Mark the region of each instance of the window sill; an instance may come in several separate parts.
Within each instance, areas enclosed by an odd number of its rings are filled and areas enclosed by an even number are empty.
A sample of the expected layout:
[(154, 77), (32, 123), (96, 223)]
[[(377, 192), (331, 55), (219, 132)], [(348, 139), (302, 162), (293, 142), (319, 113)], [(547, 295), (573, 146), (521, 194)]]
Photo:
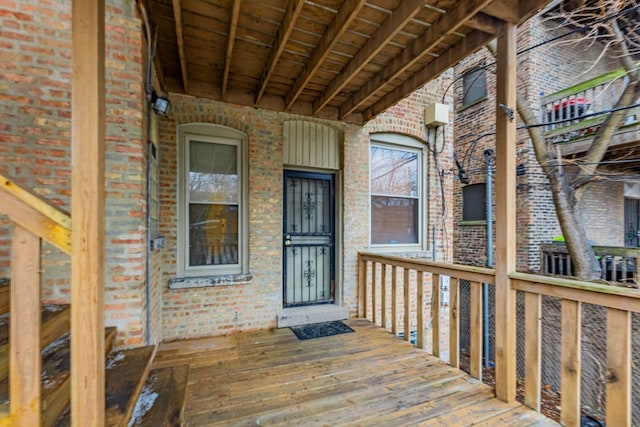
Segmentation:
[(244, 285), (252, 283), (253, 278), (252, 274), (247, 274), (224, 275), (214, 276), (186, 277), (174, 278), (169, 280), (169, 289), (184, 289), (195, 288), (214, 287), (236, 285)]
[(486, 220), (465, 220), (458, 222), (459, 227), (460, 226), (486, 226), (487, 222)]
[(471, 108), (487, 100), (489, 98), (486, 96), (481, 98), (480, 98), (473, 101), (468, 104), (463, 105), (457, 109), (456, 113), (459, 113), (463, 111)]

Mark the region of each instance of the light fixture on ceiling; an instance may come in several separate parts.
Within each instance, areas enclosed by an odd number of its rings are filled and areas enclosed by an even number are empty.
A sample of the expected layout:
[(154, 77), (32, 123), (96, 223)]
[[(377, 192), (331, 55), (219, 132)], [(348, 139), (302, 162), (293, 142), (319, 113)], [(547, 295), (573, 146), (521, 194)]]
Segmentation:
[(153, 91), (151, 97), (152, 107), (155, 113), (161, 116), (166, 117), (168, 116), (170, 108), (170, 102), (168, 98), (164, 97), (159, 97), (155, 91)]

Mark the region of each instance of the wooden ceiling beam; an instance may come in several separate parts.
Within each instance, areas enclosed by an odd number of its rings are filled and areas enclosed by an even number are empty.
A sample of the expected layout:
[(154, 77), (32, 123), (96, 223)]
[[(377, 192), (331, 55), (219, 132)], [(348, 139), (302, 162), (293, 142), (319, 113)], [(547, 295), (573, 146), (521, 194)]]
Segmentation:
[(282, 23), (279, 28), (274, 43), (271, 48), (266, 65), (264, 69), (257, 88), (257, 95), (255, 101), (256, 105), (260, 102), (264, 94), (268, 84), (275, 70), (279, 60), (283, 52), (303, 7), (305, 0), (298, 0), (294, 1), (289, 1)]
[(307, 84), (320, 67), (323, 62), (340, 38), (346, 31), (366, 2), (366, 0), (345, 0), (331, 23), (323, 35), (321, 40), (314, 50), (312, 55), (301, 74), (297, 79), (294, 85), (287, 95), (285, 105), (287, 110), (290, 108), (304, 89)]
[(359, 72), (409, 23), (422, 9), (425, 1), (423, 0), (405, 0), (386, 18), (377, 31), (373, 34), (335, 79), (333, 79), (317, 101), (314, 102), (314, 113), (316, 113), (327, 105), (328, 102)]
[(496, 36), (480, 31), (474, 31), (450, 48), (443, 54), (424, 67), (382, 98), (363, 113), (362, 118), (366, 121), (371, 119), (430, 81), (436, 78), (446, 70), (485, 45)]
[(183, 33), (181, 0), (172, 0), (176, 34), (178, 49), (182, 77), (182, 81), (184, 92), (188, 94), (189, 88), (189, 81), (187, 69), (186, 57)]
[(518, 23), (520, 19), (519, 6), (520, 1), (506, 0), (496, 0), (491, 3), (487, 5), (483, 12), (500, 20), (513, 23)]
[(222, 100), (226, 98), (230, 68), (233, 56), (235, 37), (237, 29), (240, 12), (241, 0), (233, 0), (231, 16), (229, 27), (229, 33), (227, 47), (225, 61), (225, 68), (223, 73), (222, 88)]
[(473, 0), (471, 1), (459, 2), (425, 31), (422, 36), (416, 39), (385, 67), (372, 79), (344, 104), (340, 108), (342, 118), (352, 113), (379, 90), (391, 81), (400, 75), (440, 43), (446, 37), (456, 31), (480, 10), (493, 0)]
[(494, 17), (486, 14), (482, 12), (477, 13), (477, 14), (467, 21), (466, 25), (474, 29), (482, 31), (488, 33), (493, 34), (497, 34), (497, 29), (501, 21)]

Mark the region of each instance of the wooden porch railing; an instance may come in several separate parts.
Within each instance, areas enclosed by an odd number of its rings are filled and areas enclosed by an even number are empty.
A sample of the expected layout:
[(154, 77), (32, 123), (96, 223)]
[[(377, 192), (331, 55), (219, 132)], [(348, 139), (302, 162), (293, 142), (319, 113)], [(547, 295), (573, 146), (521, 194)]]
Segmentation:
[[(620, 283), (630, 287), (639, 288), (640, 256), (640, 249), (625, 247), (593, 246), (594, 253), (599, 261), (602, 270), (601, 279)], [(544, 274), (549, 274), (569, 276), (573, 275), (571, 259), (570, 255), (565, 245), (561, 243), (540, 244), (541, 258), (541, 272)]]
[(8, 179), (0, 175), (0, 214), (6, 215), (14, 225), (13, 230), (11, 252), (11, 272), (12, 280), (11, 295), (10, 350), (10, 414), (0, 415), (0, 425), (35, 426), (40, 425), (41, 356), (40, 349), (40, 265), (42, 240), (49, 242), (67, 254), (71, 253), (71, 220), (69, 215), (44, 201), (37, 196), (21, 188)]
[[(619, 97), (627, 83), (624, 69), (618, 69), (546, 96), (541, 99), (541, 120), (548, 125), (545, 128), (546, 136), (554, 142), (561, 142), (575, 139), (593, 134), (605, 119), (609, 110), (613, 108), (615, 102)], [(638, 119), (637, 115), (638, 109), (629, 110), (625, 120), (625, 124), (637, 123)]]
[[(542, 295), (561, 299), (561, 422), (565, 426), (580, 426), (580, 396), (581, 360), (580, 356), (581, 330), (581, 304), (586, 303), (607, 308), (607, 316), (606, 399), (606, 425), (631, 426), (631, 312), (640, 312), (640, 294), (638, 290), (581, 281), (518, 273), (510, 275), (513, 290), (524, 292), (525, 318), (525, 332), (524, 403), (532, 409), (540, 412), (542, 347), (541, 327), (542, 321)], [(359, 315), (386, 327), (388, 307), (391, 303), (391, 332), (397, 333), (396, 314), (400, 304), (404, 307), (404, 339), (409, 340), (409, 324), (415, 318), (418, 332), (416, 345), (424, 349), (424, 280), (431, 276), (432, 353), (440, 358), (440, 342), (444, 332), (440, 326), (440, 275), (450, 276), (449, 348), (451, 365), (459, 367), (459, 281), (464, 279), (471, 283), (470, 310), (470, 374), (480, 380), (482, 373), (482, 300), (481, 283), (494, 283), (495, 272), (490, 269), (361, 252), (359, 256)], [(415, 296), (410, 293), (409, 271), (416, 271)], [(387, 301), (387, 290), (391, 288), (391, 302)], [(403, 272), (403, 281), (398, 281), (399, 269)], [(412, 300), (416, 301), (415, 309), (411, 310)], [(398, 301), (398, 293), (404, 296)], [(510, 321), (516, 323), (513, 314)]]

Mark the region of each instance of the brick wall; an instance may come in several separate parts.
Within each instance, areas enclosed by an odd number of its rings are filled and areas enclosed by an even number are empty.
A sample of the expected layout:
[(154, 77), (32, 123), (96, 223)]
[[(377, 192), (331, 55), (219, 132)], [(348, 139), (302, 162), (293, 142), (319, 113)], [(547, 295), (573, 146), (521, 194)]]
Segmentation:
[[(624, 201), (624, 182), (596, 182), (585, 186), (579, 204), (581, 213), (584, 220), (587, 231), (587, 235), (594, 245), (603, 246), (625, 246)], [(597, 217), (598, 221), (590, 220)]]
[[(282, 154), (283, 122), (287, 120), (309, 119), (288, 114), (226, 104), (185, 96), (171, 95), (172, 115), (161, 123), (161, 232), (168, 240), (164, 250), (163, 319), (163, 337), (169, 339), (222, 334), (237, 331), (275, 327), (276, 313), (282, 309), (282, 247), (281, 243), (283, 167)], [(176, 276), (177, 239), (176, 196), (177, 157), (176, 148), (176, 126), (186, 123), (208, 123), (221, 125), (246, 133), (248, 137), (249, 169), (249, 269), (253, 279), (246, 283), (184, 289), (170, 289), (168, 281)], [(441, 82), (416, 93), (364, 127), (329, 121), (320, 121), (343, 132), (341, 184), (340, 193), (342, 220), (340, 233), (342, 237), (338, 274), (343, 274), (338, 279), (342, 284), (342, 304), (348, 308), (352, 316), (357, 315), (357, 251), (369, 247), (369, 134), (377, 132), (396, 132), (424, 140), (423, 112), (425, 104), (440, 98)], [(430, 197), (429, 218), (435, 218), (430, 209), (439, 212), (441, 204), (435, 195)]]
[[(70, 210), (71, 48), (71, 1), (24, 0), (19, 2), (0, 2), (0, 172), (66, 210)], [(144, 312), (145, 261), (146, 147), (144, 139), (144, 105), (141, 25), (135, 10), (135, 2), (111, 0), (106, 7), (106, 202), (106, 219), (105, 324), (118, 327), (117, 344), (121, 346), (143, 343), (145, 329)], [(69, 302), (69, 257), (45, 244), (43, 252), (42, 296), (45, 303)], [(0, 229), (0, 277), (9, 277), (9, 228), (5, 218)]]
[[(524, 167), (522, 174), (517, 177), (516, 199), (517, 255), (517, 267), (519, 271), (539, 271), (539, 244), (548, 242), (554, 237), (562, 234), (558, 224), (548, 181), (537, 161), (526, 130), (519, 130), (516, 153), (518, 165)], [(597, 62), (600, 51), (585, 43), (569, 43), (570, 38), (562, 42), (542, 46), (518, 57), (518, 89), (528, 100), (534, 111), (539, 111), (540, 97), (604, 73), (616, 67), (616, 62), (606, 57)], [(461, 76), (468, 70), (478, 65), (487, 64), (487, 99), (470, 107), (462, 107), (463, 79), (457, 79), (453, 86), (456, 101), (455, 132), (455, 151), (474, 184), (486, 182), (486, 165), (483, 153), (485, 148), (495, 148), (495, 71), (494, 58), (484, 50), (463, 60), (454, 70), (455, 76)], [(486, 265), (486, 223), (462, 223), (462, 184), (458, 181), (453, 189), (455, 202), (454, 211), (455, 236), (454, 259), (458, 262), (475, 265)], [(538, 18), (534, 18), (518, 29), (518, 43), (520, 49), (536, 44), (551, 37), (554, 33), (549, 25)], [(607, 227), (607, 221), (600, 215), (591, 215), (592, 210), (584, 212), (587, 218), (589, 238), (596, 238), (590, 234)], [(623, 214), (622, 200), (613, 214), (616, 218)], [(576, 58), (572, 62), (566, 58)]]

